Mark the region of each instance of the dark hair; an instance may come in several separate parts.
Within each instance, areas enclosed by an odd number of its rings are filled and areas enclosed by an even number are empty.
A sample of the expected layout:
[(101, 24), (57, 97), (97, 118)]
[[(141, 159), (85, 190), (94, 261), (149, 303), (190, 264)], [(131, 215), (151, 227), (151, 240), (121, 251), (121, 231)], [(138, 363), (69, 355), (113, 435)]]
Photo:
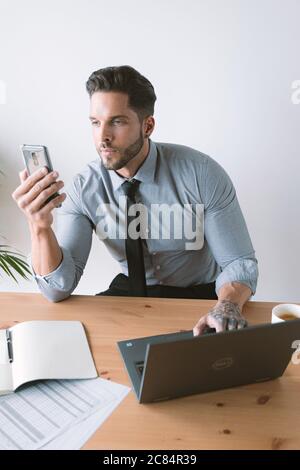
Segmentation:
[(121, 92), (127, 94), (129, 98), (128, 106), (135, 111), (141, 122), (146, 116), (154, 114), (154, 106), (156, 99), (154, 88), (148, 79), (143, 76), (136, 70), (133, 67), (126, 65), (103, 68), (93, 72), (86, 83), (86, 88), (90, 98), (94, 92), (101, 91), (112, 91)]

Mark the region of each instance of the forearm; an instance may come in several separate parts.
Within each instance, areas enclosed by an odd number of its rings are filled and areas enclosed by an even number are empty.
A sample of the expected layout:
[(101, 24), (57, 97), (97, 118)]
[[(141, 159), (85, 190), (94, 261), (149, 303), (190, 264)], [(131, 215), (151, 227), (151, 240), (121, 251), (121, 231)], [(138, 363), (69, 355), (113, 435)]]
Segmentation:
[(41, 276), (44, 276), (55, 270), (58, 267), (62, 260), (62, 252), (55, 235), (51, 228), (41, 230), (37, 230), (34, 226), (30, 224), (31, 244), (31, 262), (35, 273)]
[(238, 282), (230, 282), (221, 286), (218, 292), (218, 300), (217, 304), (221, 305), (222, 301), (226, 300), (238, 305), (241, 312), (244, 305), (249, 299), (252, 294), (251, 289), (247, 286)]

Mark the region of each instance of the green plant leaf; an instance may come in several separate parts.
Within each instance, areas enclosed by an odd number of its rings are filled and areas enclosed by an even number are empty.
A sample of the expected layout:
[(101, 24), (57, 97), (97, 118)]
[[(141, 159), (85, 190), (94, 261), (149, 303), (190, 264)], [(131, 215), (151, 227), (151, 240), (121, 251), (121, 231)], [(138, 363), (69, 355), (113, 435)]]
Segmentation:
[(2, 257), (0, 260), (0, 265), (4, 271), (8, 274), (8, 276), (12, 277), (15, 281), (15, 282), (19, 283), (18, 282), (14, 275), (10, 270), (9, 267), (6, 262)]
[(25, 270), (31, 274), (31, 272), (28, 268), (28, 266), (29, 266), (27, 262), (21, 259), (17, 258), (15, 258), (16, 262), (21, 265), (24, 269)]
[(0, 257), (4, 257), (8, 256), (11, 257), (16, 260), (22, 264), (26, 266), (28, 266), (28, 264), (24, 259), (20, 258), (20, 256), (24, 256), (18, 253), (9, 251), (1, 251), (0, 249)]
[(17, 267), (23, 271), (25, 271), (30, 274), (30, 272), (27, 266), (28, 266), (26, 262), (20, 259), (15, 257), (10, 256), (6, 258), (8, 258), (8, 261), (14, 269), (17, 269)]
[(0, 256), (3, 252), (3, 254), (7, 254), (16, 256), (20, 256), (18, 257), (23, 256), (24, 258), (26, 257), (20, 254), (20, 253), (7, 250), (0, 250)]
[(10, 253), (18, 256), (25, 257), (24, 255), (17, 251), (12, 251), (5, 249), (8, 248), (12, 248), (8, 245), (1, 245), (0, 243), (0, 253), (4, 252), (5, 253)]
[(30, 272), (27, 267), (24, 266), (24, 264), (22, 264), (22, 260), (20, 260), (19, 259), (12, 256), (7, 255), (3, 254), (5, 255), (2, 255), (2, 259), (4, 259), (6, 263), (14, 269), (22, 278), (27, 279), (26, 272), (29, 274), (30, 274)]
[(12, 248), (8, 245), (0, 245), (0, 268), (10, 277), (12, 277), (18, 284), (18, 282), (12, 270), (16, 271), (23, 279), (29, 280), (28, 273), (31, 277), (31, 272), (28, 263), (21, 257), (26, 258), (24, 255), (18, 252), (9, 250), (8, 248)]
[(9, 270), (6, 266), (6, 263), (2, 262), (2, 260), (0, 257), (0, 267), (9, 275), (10, 275), (10, 271)]

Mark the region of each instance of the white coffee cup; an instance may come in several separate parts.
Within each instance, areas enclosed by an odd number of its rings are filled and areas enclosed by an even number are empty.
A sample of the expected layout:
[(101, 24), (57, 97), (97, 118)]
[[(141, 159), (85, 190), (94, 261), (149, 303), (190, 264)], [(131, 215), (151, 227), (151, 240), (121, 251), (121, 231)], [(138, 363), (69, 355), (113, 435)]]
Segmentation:
[(299, 318), (300, 320), (300, 305), (294, 304), (277, 304), (272, 310), (272, 317), (271, 321), (272, 323), (276, 323), (292, 319), (289, 315), (294, 317), (294, 319)]

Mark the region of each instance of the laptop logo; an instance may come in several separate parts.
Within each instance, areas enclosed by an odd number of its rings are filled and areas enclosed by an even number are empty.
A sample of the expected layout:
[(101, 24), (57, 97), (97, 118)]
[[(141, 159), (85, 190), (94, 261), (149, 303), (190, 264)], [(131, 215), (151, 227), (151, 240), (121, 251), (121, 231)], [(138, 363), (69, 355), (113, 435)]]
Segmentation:
[(217, 360), (212, 364), (212, 368), (215, 370), (222, 370), (230, 367), (233, 365), (234, 361), (232, 357), (225, 357)]

